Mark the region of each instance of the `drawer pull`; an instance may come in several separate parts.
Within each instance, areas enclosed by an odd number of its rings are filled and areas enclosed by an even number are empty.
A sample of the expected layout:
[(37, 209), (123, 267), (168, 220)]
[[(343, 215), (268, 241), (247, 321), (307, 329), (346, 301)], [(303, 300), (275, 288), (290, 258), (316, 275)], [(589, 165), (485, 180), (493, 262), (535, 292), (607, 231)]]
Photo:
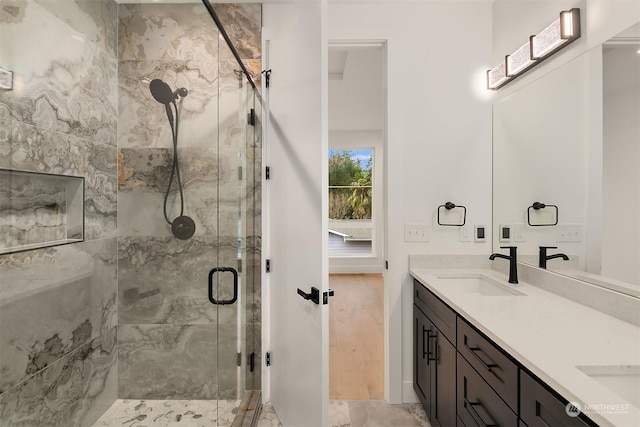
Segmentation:
[[(478, 424), (483, 427), (490, 427), (494, 426), (494, 427), (498, 426), (492, 419), (489, 413), (484, 407), (481, 402), (470, 402), (465, 396), (464, 401), (464, 405), (467, 410)], [(476, 406), (480, 408), (487, 414), (487, 418), (491, 420), (489, 423), (486, 423), (475, 408)]]
[(484, 353), (481, 348), (477, 347), (469, 347), (465, 342), (465, 345), (471, 352), (485, 367), (489, 372), (492, 372), (492, 368), (498, 367), (500, 366), (494, 363), (487, 363), (476, 353), (480, 352)]

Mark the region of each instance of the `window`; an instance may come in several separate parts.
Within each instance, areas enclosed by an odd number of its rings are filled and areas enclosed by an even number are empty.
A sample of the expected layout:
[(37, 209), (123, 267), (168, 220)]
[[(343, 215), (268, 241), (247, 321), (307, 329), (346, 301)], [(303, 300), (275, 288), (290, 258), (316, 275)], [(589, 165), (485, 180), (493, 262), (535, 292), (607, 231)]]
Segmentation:
[(372, 184), (373, 170), (373, 149), (343, 150), (329, 150), (328, 168), (329, 176), (328, 190), (329, 194), (329, 255), (372, 255), (373, 228), (373, 188)]

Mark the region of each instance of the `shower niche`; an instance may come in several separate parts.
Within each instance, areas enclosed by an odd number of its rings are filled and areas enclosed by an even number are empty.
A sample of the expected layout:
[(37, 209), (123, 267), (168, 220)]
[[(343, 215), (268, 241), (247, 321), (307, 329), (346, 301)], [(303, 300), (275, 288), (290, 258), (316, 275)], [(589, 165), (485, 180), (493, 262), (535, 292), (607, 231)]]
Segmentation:
[(0, 169), (0, 254), (4, 254), (84, 241), (84, 177), (39, 173), (5, 169)]

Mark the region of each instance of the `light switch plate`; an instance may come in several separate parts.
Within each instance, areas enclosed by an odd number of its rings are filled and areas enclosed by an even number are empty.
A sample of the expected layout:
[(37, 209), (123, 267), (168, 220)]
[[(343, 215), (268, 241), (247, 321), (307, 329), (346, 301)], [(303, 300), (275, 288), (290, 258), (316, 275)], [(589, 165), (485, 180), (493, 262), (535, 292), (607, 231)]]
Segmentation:
[(583, 228), (581, 224), (566, 224), (562, 225), (558, 225), (556, 232), (556, 240), (558, 243), (573, 242), (582, 242), (582, 238), (583, 234), (582, 228)]
[(474, 238), (475, 242), (485, 242), (486, 240), (486, 234), (487, 230), (486, 226), (481, 224), (478, 224), (474, 226)]
[(407, 242), (428, 242), (430, 236), (431, 228), (429, 224), (404, 224), (404, 240)]

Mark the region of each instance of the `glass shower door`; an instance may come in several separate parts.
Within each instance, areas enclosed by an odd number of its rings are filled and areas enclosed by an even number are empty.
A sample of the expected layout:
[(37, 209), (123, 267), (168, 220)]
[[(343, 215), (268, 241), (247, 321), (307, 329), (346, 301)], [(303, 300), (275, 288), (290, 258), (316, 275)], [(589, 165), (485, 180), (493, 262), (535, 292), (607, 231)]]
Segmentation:
[(255, 209), (254, 150), (255, 138), (254, 91), (224, 40), (220, 37), (219, 56), (218, 152), (217, 201), (216, 205), (217, 213), (217, 259), (215, 268), (210, 272), (210, 300), (216, 307), (217, 349), (216, 360), (218, 376), (218, 400), (241, 400), (247, 387), (248, 377), (254, 376), (256, 360), (253, 349), (254, 325), (248, 327), (248, 320), (255, 307), (254, 301), (255, 257), (251, 257), (255, 252)]

